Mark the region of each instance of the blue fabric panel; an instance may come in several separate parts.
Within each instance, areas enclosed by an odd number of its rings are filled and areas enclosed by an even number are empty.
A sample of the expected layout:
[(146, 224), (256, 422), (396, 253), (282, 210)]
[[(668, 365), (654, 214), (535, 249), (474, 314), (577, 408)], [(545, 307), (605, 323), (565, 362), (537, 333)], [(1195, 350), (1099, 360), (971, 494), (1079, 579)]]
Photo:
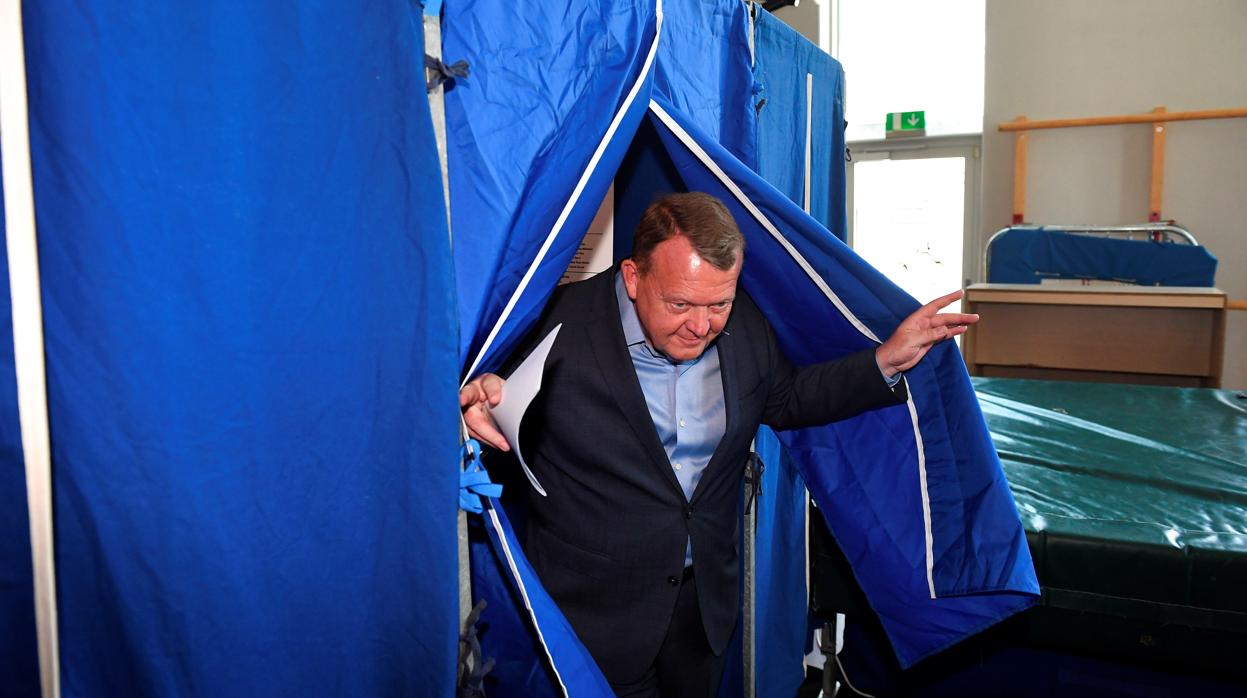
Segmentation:
[(0, 678), (1, 693), (17, 697), (38, 696), (40, 688), (34, 608), (32, 563), (24, 465), (17, 399), (8, 266), (2, 181), (0, 181)]
[[(600, 166), (595, 169), (587, 181), (586, 192), (596, 192), (581, 197), (569, 215), (565, 226), (550, 248), (546, 258), (533, 275), (528, 288), (519, 300), (498, 335), (485, 361), (481, 363), (476, 373), (496, 370), (539, 318), (547, 301), (576, 252), (583, 237), (596, 213), (628, 146), (629, 137), (645, 114), (646, 102), (639, 99), (630, 106), (617, 136), (610, 143), (604, 152)], [(516, 281), (525, 273), (527, 266), (514, 268)], [(524, 255), (507, 256), (512, 261)]]
[(507, 573), (506, 557), (499, 550), (497, 532), (486, 530), (487, 523), (481, 516), (469, 516), (473, 603), (484, 601), (485, 605), (477, 625), (483, 660), (491, 660), (495, 663), (484, 677), (484, 689), (487, 695), (502, 698), (551, 698), (562, 695), (539, 638), (527, 616), (523, 599), (512, 576)]
[(457, 629), (456, 501), (458, 484), (456, 307), (438, 168), (424, 86), (420, 8), (414, 3), (174, 5), (53, 1), (25, 5), (55, 485), (62, 678), (66, 695), (449, 695), (453, 692)]
[[(591, 698), (613, 696), (609, 685), (557, 606), (544, 589), (522, 552), (518, 539), (504, 510), (494, 500), (490, 506), (499, 519), (496, 527), (487, 516), (473, 520), (473, 527), (486, 529), (487, 541), (477, 531), (471, 544), (474, 601), (485, 600), (487, 605), (480, 621), (482, 656), (495, 659), (496, 664), (487, 676), (487, 695), (500, 697), (533, 698), (564, 695), (545, 655), (546, 649), (570, 696)], [(541, 640), (534, 634), (528, 608), (536, 618)]]
[[(1018, 516), (956, 346), (949, 342), (935, 347), (907, 379), (922, 435), (931, 526), (934, 587), (939, 599), (929, 598), (923, 501), (914, 428), (906, 406), (877, 410), (832, 425), (795, 431), (782, 437), (891, 638), (899, 660), (905, 667), (1031, 604), (1039, 591)], [(663, 127), (658, 128), (689, 189), (706, 191), (727, 201), (750, 245), (741, 281), (773, 324), (783, 350), (798, 364), (827, 360), (874, 345), (845, 319), (775, 241), (675, 135)], [(805, 259), (859, 321), (883, 338), (918, 305), (780, 193), (673, 113), (673, 117)]]
[(810, 215), (843, 240), (848, 239), (845, 201), (844, 78), (840, 64), (783, 22), (766, 12), (759, 12), (755, 22), (755, 73), (760, 89), (758, 101), (762, 103), (757, 116), (758, 173), (800, 207), (804, 200), (804, 187), (807, 98), (807, 74), (813, 78), (812, 122), (816, 125), (811, 134), (811, 188)]
[(810, 634), (808, 628), (808, 593), (806, 587), (806, 489), (798, 468), (771, 429), (763, 425), (755, 438), (755, 451), (765, 464), (758, 515), (756, 566), (757, 642), (755, 652), (757, 695), (794, 695), (804, 679), (804, 659)]
[[(767, 12), (758, 12), (754, 25), (755, 77), (758, 84), (758, 174), (800, 207), (805, 197), (805, 150), (807, 126), (807, 101), (812, 94), (812, 123), (819, 125), (811, 131), (810, 215), (842, 240), (846, 239), (843, 107), (843, 74), (840, 65), (786, 24)], [(761, 511), (760, 534), (784, 553), (770, 556), (770, 567), (760, 566), (761, 613), (767, 620), (764, 643), (757, 656), (758, 691), (778, 690), (791, 695), (803, 678), (803, 659), (809, 640), (805, 560), (805, 514), (804, 483), (787, 453), (773, 434), (760, 434), (758, 444), (773, 443), (775, 452), (764, 478), (766, 506)], [(778, 487), (779, 500), (771, 500), (771, 491)], [(812, 92), (807, 89), (807, 74), (814, 85)]]
[(684, 184), (652, 123), (647, 118), (639, 125), (615, 178), (614, 243), (614, 260), (618, 261), (630, 256), (634, 232), (645, 210), (656, 198), (667, 193), (684, 191)]
[(737, 0), (703, 0), (696, 2), (668, 2), (663, 5), (664, 18), (655, 74), (654, 91), (681, 112), (708, 137), (713, 139), (748, 166), (755, 167), (757, 162), (755, 91), (749, 46), (748, 5)]
[[(452, 227), (460, 309), (460, 352), (467, 369), (551, 231), (643, 68), (657, 30), (654, 0), (585, 0), (570, 7), (556, 3), (515, 3), (508, 0), (464, 0), (447, 4), (443, 21), (444, 61), (468, 60), (471, 77), (456, 80), (446, 93)], [(534, 320), (572, 256), (601, 202), (648, 101), (648, 77), (553, 244), (540, 271), (491, 350), (481, 370), (493, 369)]]
[(1150, 286), (1214, 286), (1217, 261), (1204, 247), (1142, 240), (1128, 240), (1073, 234), (1051, 229), (1010, 229), (992, 243), (988, 282), (1036, 284), (1047, 278), (1115, 280)]

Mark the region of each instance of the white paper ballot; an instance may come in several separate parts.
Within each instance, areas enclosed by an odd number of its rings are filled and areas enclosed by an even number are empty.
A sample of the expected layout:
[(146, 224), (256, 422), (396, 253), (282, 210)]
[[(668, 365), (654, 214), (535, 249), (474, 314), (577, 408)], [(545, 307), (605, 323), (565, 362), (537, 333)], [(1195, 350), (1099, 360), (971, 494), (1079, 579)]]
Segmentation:
[(541, 388), (545, 362), (561, 327), (561, 323), (552, 330), (510, 376), (504, 384), (502, 401), (490, 410), (503, 435), (514, 451), (528, 479), (537, 492), (546, 497), (545, 491), (527, 465), (520, 448), (519, 432), (522, 419), (527, 409)]

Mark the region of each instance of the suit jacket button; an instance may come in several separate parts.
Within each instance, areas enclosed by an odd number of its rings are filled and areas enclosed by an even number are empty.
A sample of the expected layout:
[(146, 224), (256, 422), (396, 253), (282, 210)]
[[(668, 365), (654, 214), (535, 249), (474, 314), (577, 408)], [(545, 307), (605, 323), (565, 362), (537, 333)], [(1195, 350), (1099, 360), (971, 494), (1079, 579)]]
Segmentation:
[(684, 516), (687, 520), (693, 518), (693, 509), (690, 507), (684, 509)]
[(669, 576), (666, 581), (672, 586), (679, 586), (680, 582), (680, 578), (676, 576)]

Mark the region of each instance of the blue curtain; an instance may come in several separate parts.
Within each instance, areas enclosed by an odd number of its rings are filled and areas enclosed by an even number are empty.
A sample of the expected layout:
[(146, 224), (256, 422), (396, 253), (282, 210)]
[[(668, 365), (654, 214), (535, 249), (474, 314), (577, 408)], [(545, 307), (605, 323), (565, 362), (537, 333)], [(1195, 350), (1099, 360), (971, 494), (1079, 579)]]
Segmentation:
[[(1034, 603), (1039, 590), (1016, 509), (956, 345), (938, 344), (906, 377), (913, 405), (876, 410), (834, 424), (784, 433), (780, 436), (888, 633), (901, 665), (906, 667)], [(884, 338), (919, 304), (849, 250), (779, 192), (702, 133), (674, 109), (666, 109), (671, 121), (658, 130), (688, 189), (708, 192), (724, 200), (740, 225), (749, 247), (741, 281), (770, 321), (786, 354), (799, 366), (832, 359), (875, 345), (865, 332)], [(825, 289), (798, 265), (793, 253), (803, 258)], [(843, 313), (828, 296), (829, 291), (851, 314)]]
[[(750, 67), (747, 4), (731, 1), (665, 3), (662, 33), (657, 55), (653, 92), (675, 106), (705, 133), (719, 142), (739, 160), (751, 166), (757, 160), (757, 140), (755, 136), (754, 81)], [(616, 261), (630, 255), (632, 232), (646, 207), (659, 195), (684, 190), (684, 184), (675, 171), (652, 125), (647, 122), (640, 124), (615, 177), (614, 241)]]
[[(809, 123), (817, 125), (810, 131), (809, 216), (843, 241), (846, 237), (843, 95), (843, 72), (839, 64), (782, 21), (767, 12), (757, 12), (754, 28), (758, 160), (755, 172), (800, 207), (806, 196), (806, 136)], [(758, 687), (792, 694), (804, 679), (802, 656), (809, 650), (808, 607), (805, 563), (805, 482), (775, 433), (763, 427), (756, 438), (758, 452), (769, 466), (763, 476), (763, 501), (759, 511), (760, 561), (758, 565), (758, 624), (766, 641), (758, 648), (756, 662)], [(807, 120), (807, 107), (813, 118)]]
[(757, 167), (758, 145), (755, 134), (756, 116), (754, 100), (755, 84), (751, 74), (748, 4), (732, 0), (714, 0), (707, 2), (668, 2), (664, 4), (664, 27), (655, 79), (654, 91), (683, 114), (707, 136), (719, 143), (739, 161), (750, 167)]
[(806, 488), (799, 469), (774, 431), (762, 425), (755, 439), (755, 451), (765, 464), (762, 480), (762, 491), (757, 512), (756, 577), (756, 617), (755, 672), (758, 694), (794, 695), (805, 678), (804, 659), (810, 641), (808, 591), (806, 587)]
[[(477, 364), (474, 374), (496, 368), (538, 315), (575, 252), (587, 226), (598, 209), (648, 103), (652, 74), (651, 52), (657, 33), (657, 9), (654, 0), (588, 0), (568, 6), (548, 3), (516, 3), (505, 0), (464, 0), (447, 4), (443, 21), (445, 61), (467, 60), (472, 75), (455, 81), (446, 96), (451, 205), (461, 329), (460, 349), (465, 371)], [(525, 291), (512, 308), (508, 304), (523, 283)], [(486, 344), (498, 320), (503, 321), (492, 343)], [(528, 277), (529, 268), (539, 257), (543, 263)]]
[(25, 4), (25, 30), (44, 305), (54, 472), (62, 679), (66, 695), (447, 695), (453, 690), (457, 629), (455, 506), (457, 486), (456, 311), (448, 238), (425, 90), (419, 8), (408, 2), (321, 5), (76, 3), (55, 0)]
[[(758, 154), (758, 173), (795, 203), (802, 206), (805, 187), (805, 151), (807, 124), (807, 102), (812, 108), (812, 123), (816, 125), (811, 132), (810, 215), (841, 240), (848, 239), (845, 202), (844, 77), (840, 64), (770, 13), (759, 11), (755, 24), (755, 74), (759, 84), (757, 128)], [(807, 89), (807, 74), (812, 82), (812, 100)]]

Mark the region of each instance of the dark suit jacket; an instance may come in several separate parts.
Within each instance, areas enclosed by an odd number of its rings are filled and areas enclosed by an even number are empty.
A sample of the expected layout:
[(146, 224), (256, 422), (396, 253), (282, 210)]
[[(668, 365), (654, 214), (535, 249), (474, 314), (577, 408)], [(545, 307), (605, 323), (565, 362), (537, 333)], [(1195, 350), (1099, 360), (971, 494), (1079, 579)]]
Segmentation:
[(654, 660), (673, 612), (684, 561), (686, 540), (691, 539), (701, 612), (708, 641), (716, 653), (723, 651), (735, 626), (739, 604), (738, 554), (741, 482), (751, 442), (760, 422), (781, 430), (824, 423), (905, 399), (886, 387), (870, 349), (827, 364), (795, 369), (780, 352), (771, 329), (750, 297), (739, 291), (725, 331), (717, 340), (726, 406), (726, 430), (690, 501), (686, 500), (655, 429), (624, 340), (611, 271), (557, 290), (531, 340), (536, 343), (560, 322), (563, 326), (546, 363), (542, 390), (525, 417), (520, 443), (527, 461), (549, 496), (543, 497), (528, 487), (530, 510), (525, 549), (540, 578), (610, 681), (632, 681)]

